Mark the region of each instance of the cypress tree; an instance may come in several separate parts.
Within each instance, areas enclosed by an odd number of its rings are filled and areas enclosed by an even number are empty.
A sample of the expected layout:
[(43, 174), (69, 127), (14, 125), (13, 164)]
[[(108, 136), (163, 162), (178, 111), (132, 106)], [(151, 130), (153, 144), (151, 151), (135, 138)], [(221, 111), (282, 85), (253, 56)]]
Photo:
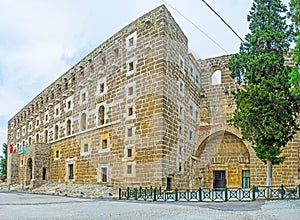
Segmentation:
[(285, 56), (288, 52), (292, 37), (292, 28), (286, 23), (287, 7), (279, 0), (255, 0), (247, 18), (250, 32), (246, 35), (245, 40), (240, 47), (240, 52), (232, 56), (229, 62), (229, 67), (232, 76), (238, 84), (238, 88), (234, 94), (236, 105), (236, 110), (230, 122), (240, 129), (244, 140), (248, 140), (251, 144), (258, 158), (267, 165), (266, 186), (272, 186), (272, 165), (282, 163), (284, 159), (282, 155), (282, 149), (293, 137), (293, 136), (299, 129), (296, 119), (299, 113), (300, 104), (290, 78), (291, 67), (285, 65)]

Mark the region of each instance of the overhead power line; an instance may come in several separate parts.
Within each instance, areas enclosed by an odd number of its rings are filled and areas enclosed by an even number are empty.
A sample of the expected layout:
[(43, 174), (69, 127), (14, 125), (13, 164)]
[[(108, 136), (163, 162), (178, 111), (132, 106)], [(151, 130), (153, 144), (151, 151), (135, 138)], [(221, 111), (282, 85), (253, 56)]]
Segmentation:
[(222, 17), (204, 0), (202, 0), (209, 8), (211, 10), (218, 16), (221, 20), (234, 34), (243, 42), (244, 42), (243, 40), (236, 32)]
[(170, 4), (164, 0), (161, 1), (163, 2), (174, 10), (179, 14), (191, 24), (203, 34), (216, 45), (222, 50), (226, 53), (229, 53), (219, 44), (211, 37), (207, 34), (194, 23), (183, 14)]

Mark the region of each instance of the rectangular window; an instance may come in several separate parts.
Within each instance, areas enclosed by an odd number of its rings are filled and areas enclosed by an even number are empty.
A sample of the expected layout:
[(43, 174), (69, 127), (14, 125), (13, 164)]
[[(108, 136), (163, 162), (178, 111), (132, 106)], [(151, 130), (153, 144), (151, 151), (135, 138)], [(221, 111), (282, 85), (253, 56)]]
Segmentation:
[(132, 96), (133, 94), (133, 87), (129, 87), (128, 90), (128, 96)]
[(179, 95), (184, 96), (184, 83), (181, 79), (178, 81)]
[(168, 177), (167, 180), (166, 190), (171, 190), (171, 184), (172, 178)]
[(67, 104), (67, 109), (70, 109), (71, 107), (71, 101), (68, 101)]
[(106, 84), (102, 83), (100, 85), (100, 93), (103, 93), (105, 89), (105, 85)]
[(200, 74), (196, 73), (196, 77), (195, 81), (198, 86), (200, 85), (199, 75)]
[(59, 153), (58, 149), (55, 153), (55, 157), (58, 158), (59, 158)]
[(185, 73), (184, 70), (184, 61), (183, 57), (179, 56), (179, 68), (180, 72), (184, 74)]
[(178, 151), (180, 152), (178, 152), (180, 157), (181, 156), (183, 155), (183, 148), (180, 144), (179, 149)]
[(132, 174), (132, 165), (128, 165), (127, 168), (127, 174)]
[(69, 164), (68, 166), (69, 168), (69, 179), (72, 180), (74, 179), (74, 165), (73, 164)]
[(194, 69), (192, 65), (190, 65), (189, 70), (189, 74), (192, 79), (194, 79)]
[(103, 77), (99, 79), (97, 85), (96, 95), (98, 96), (102, 96), (107, 93), (107, 78), (105, 77)]
[(213, 171), (213, 178), (214, 176), (213, 184), (213, 188), (225, 188), (226, 186), (226, 172), (222, 170), (218, 171)]
[(133, 149), (129, 148), (127, 150), (127, 155), (128, 157), (132, 157), (132, 150)]
[(181, 172), (182, 170), (182, 164), (183, 163), (179, 162), (178, 167), (178, 171)]
[(132, 61), (133, 62), (129, 62), (128, 65), (128, 69), (129, 71), (133, 71), (134, 69), (134, 62)]
[(179, 125), (179, 135), (182, 135), (183, 133), (183, 131), (181, 130), (183, 130), (181, 125)]
[(102, 167), (101, 170), (102, 174), (101, 172), (102, 176), (102, 179), (101, 177), (102, 181), (103, 182), (107, 182), (107, 167)]
[(127, 51), (129, 51), (135, 48), (137, 43), (137, 33), (135, 32), (133, 33), (128, 36), (127, 36), (125, 40), (126, 40), (126, 47)]
[(129, 107), (128, 110), (128, 116), (134, 115), (133, 114), (133, 107)]
[(250, 188), (250, 170), (243, 170), (242, 173), (242, 188)]
[(71, 96), (67, 98), (66, 101), (66, 107), (65, 111), (67, 112), (72, 110), (73, 106), (73, 102), (72, 104), (73, 100), (73, 96)]
[(134, 41), (133, 37), (131, 38), (129, 38), (128, 41), (128, 46), (131, 47), (134, 45)]
[(102, 60), (103, 65), (106, 64), (106, 57), (107, 56), (103, 55)]
[(108, 143), (107, 139), (103, 139), (102, 142), (102, 149), (106, 149), (107, 147), (107, 143)]
[(189, 140), (192, 140), (193, 136), (193, 132), (191, 131), (189, 131)]
[(127, 77), (135, 73), (136, 69), (136, 63), (135, 58), (130, 58), (132, 59), (127, 60), (126, 64), (127, 66), (127, 71), (126, 75)]
[(88, 144), (84, 144), (84, 152), (88, 152)]
[(132, 137), (133, 135), (133, 128), (131, 127), (132, 128), (128, 128), (127, 131), (127, 137)]
[(180, 105), (179, 108), (179, 116), (183, 116), (184, 112), (183, 110), (183, 106)]
[(82, 93), (82, 102), (85, 102), (86, 100), (86, 93)]

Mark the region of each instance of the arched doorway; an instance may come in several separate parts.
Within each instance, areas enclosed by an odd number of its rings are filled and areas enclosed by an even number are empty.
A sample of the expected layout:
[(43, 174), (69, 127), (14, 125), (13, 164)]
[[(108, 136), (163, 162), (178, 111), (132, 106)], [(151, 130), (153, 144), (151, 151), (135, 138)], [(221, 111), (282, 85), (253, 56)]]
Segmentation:
[(30, 158), (27, 160), (27, 164), (26, 179), (26, 184), (28, 185), (30, 184), (33, 177), (33, 163), (32, 158)]
[(237, 187), (250, 188), (250, 155), (248, 149), (244, 143), (237, 136), (232, 133), (225, 131), (219, 131), (208, 136), (200, 145), (197, 150), (195, 155), (198, 159), (196, 166), (196, 175), (198, 179), (200, 187), (218, 188), (233, 187)]

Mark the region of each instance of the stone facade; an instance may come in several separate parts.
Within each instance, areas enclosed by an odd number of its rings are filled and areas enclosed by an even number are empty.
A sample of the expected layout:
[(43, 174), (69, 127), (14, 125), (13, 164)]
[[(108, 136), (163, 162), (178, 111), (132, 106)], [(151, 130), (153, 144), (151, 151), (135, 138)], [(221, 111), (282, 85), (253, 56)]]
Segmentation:
[[(165, 6), (160, 6), (125, 27), (94, 50), (40, 93), (8, 122), (8, 142), (14, 146), (14, 153), (9, 155), (8, 166), (8, 181), (12, 183), (25, 181), (27, 185), (49, 180), (57, 182), (76, 183), (95, 183), (105, 186), (123, 187), (128, 186), (162, 186), (166, 188), (179, 188), (218, 187), (224, 184), (229, 187), (248, 187), (250, 183), (265, 185), (265, 166), (256, 158), (255, 153), (249, 144), (240, 140), (241, 135), (238, 130), (229, 126), (226, 121), (232, 116), (235, 106), (230, 92), (235, 90), (236, 86), (230, 75), (227, 65), (230, 55), (203, 60), (197, 60), (188, 50), (188, 40)], [(299, 133), (285, 149), (286, 161), (274, 169), (274, 184), (295, 184), (299, 182)], [(22, 154), (22, 146), (27, 146), (28, 152)]]

